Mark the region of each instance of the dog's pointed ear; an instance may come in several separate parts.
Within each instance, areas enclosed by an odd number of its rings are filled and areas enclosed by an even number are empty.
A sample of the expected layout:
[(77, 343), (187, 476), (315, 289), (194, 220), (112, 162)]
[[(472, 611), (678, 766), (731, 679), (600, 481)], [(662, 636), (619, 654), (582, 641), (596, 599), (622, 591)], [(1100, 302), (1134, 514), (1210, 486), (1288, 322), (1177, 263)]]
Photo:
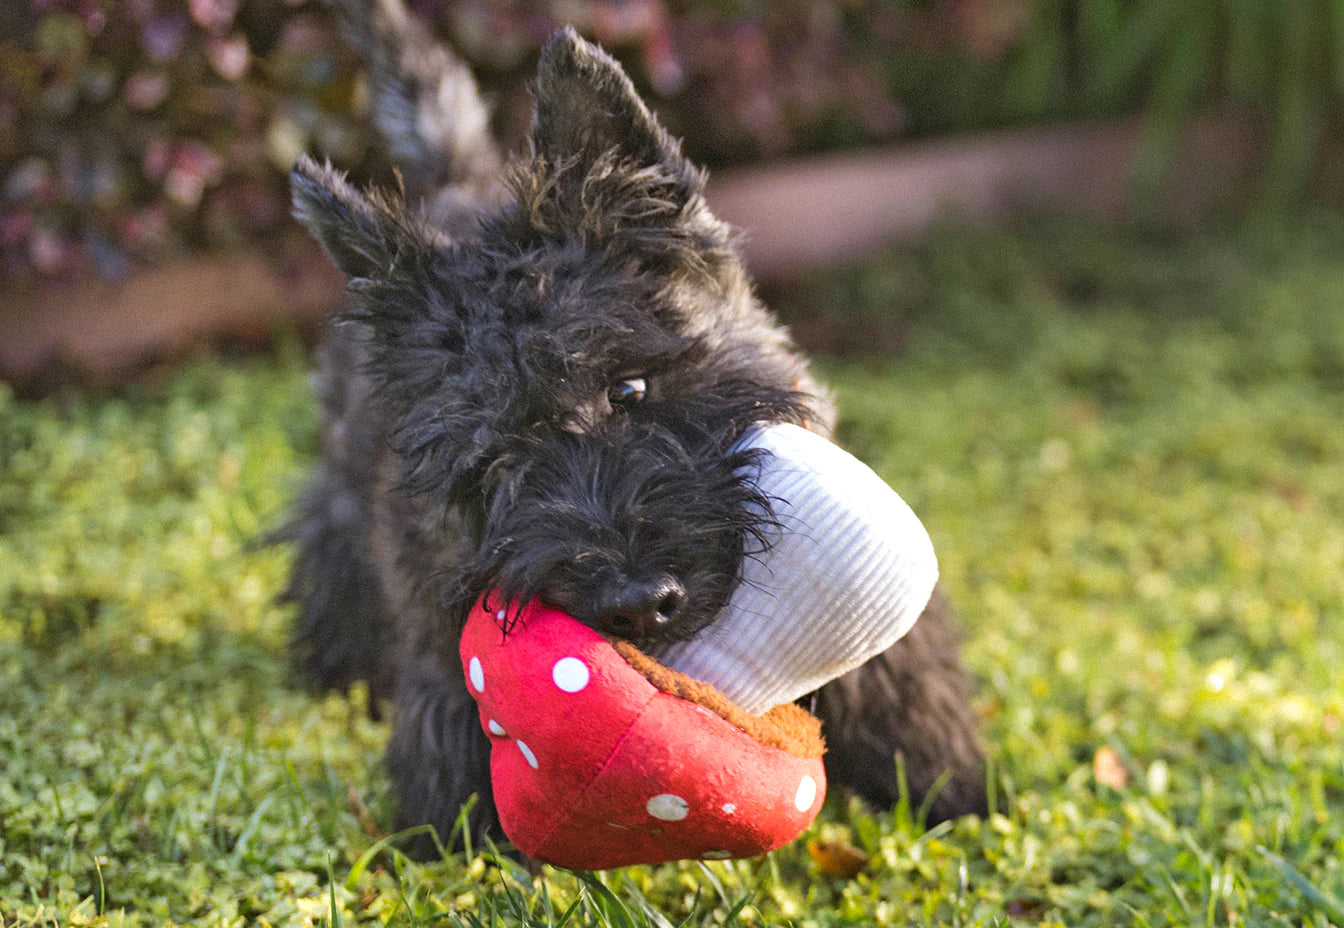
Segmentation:
[(393, 263), (405, 230), (382, 201), (364, 196), (348, 183), (344, 176), (329, 165), (320, 165), (305, 155), (295, 165), (290, 174), (293, 213), (318, 240), (337, 268), (352, 278), (374, 278), (387, 271)]
[(584, 175), (597, 160), (614, 155), (639, 167), (660, 167), (689, 195), (702, 191), (704, 176), (682, 155), (679, 142), (665, 131), (640, 97), (619, 63), (603, 50), (579, 37), (571, 27), (566, 27), (553, 36), (541, 52), (535, 88), (536, 110), (533, 138), (536, 154), (555, 167), (576, 162)]

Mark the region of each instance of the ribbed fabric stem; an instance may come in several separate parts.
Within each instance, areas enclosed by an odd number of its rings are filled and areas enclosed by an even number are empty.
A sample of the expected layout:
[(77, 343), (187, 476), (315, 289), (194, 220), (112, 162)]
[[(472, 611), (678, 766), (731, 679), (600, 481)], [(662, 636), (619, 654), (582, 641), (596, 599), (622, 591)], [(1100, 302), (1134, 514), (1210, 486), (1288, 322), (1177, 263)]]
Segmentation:
[(695, 639), (654, 650), (653, 655), (672, 668), (713, 685), (746, 711), (758, 714), (802, 696), (887, 649), (909, 630), (930, 598), (939, 573), (930, 537), (909, 506), (866, 465), (825, 439), (794, 425), (771, 425), (751, 431), (741, 446), (767, 450), (755, 479), (762, 492), (772, 500), (779, 526), (768, 553), (745, 560), (742, 584), (718, 619)]

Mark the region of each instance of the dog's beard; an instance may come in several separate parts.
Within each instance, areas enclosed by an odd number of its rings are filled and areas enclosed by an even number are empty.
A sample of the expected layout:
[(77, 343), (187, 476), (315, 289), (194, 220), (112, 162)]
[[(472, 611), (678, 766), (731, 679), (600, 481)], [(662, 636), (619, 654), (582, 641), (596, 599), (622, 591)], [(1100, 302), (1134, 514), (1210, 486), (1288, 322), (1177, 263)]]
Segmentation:
[(526, 448), (496, 468), (499, 481), (481, 518), (478, 554), (462, 568), (455, 607), (462, 614), (489, 590), (497, 603), (514, 607), (538, 597), (604, 632), (600, 605), (612, 587), (653, 577), (671, 577), (685, 594), (673, 618), (645, 634), (623, 634), (639, 645), (689, 638), (715, 619), (739, 582), (743, 558), (759, 555), (769, 536), (770, 504), (743, 475), (750, 473), (753, 452), (728, 452), (733, 436), (692, 442), (661, 425), (625, 423), (596, 435), (559, 434)]

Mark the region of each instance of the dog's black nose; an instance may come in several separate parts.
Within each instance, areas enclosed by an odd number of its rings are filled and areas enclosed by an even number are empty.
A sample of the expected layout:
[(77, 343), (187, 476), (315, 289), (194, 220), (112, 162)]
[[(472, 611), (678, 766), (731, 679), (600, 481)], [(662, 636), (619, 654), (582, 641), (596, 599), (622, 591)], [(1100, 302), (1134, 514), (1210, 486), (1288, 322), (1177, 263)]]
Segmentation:
[(637, 580), (613, 585), (600, 595), (597, 605), (597, 622), (600, 629), (618, 637), (636, 640), (653, 638), (674, 620), (686, 600), (686, 591), (679, 581), (667, 574), (650, 580)]

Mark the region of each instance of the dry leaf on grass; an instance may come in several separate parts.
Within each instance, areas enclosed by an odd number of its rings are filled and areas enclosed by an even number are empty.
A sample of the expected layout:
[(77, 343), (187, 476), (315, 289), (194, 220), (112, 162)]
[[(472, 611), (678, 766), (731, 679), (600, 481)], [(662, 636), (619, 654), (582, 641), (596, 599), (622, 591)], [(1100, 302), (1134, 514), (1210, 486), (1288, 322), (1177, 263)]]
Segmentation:
[(1129, 781), (1129, 774), (1118, 753), (1115, 749), (1109, 746), (1103, 746), (1096, 751), (1093, 761), (1093, 772), (1098, 783), (1116, 790), (1120, 790), (1126, 787)]
[(845, 878), (852, 878), (858, 874), (868, 862), (869, 856), (862, 849), (841, 840), (821, 841), (813, 839), (807, 842), (807, 850), (812, 859), (822, 871), (830, 875)]

